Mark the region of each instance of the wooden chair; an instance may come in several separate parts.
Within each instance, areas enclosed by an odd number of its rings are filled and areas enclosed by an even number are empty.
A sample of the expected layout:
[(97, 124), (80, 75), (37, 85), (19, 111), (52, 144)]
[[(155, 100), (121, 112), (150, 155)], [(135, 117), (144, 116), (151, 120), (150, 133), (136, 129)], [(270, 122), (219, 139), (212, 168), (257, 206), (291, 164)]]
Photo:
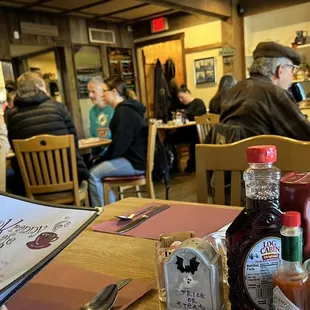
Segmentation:
[(310, 108), (300, 108), (300, 110), (303, 114), (307, 116), (307, 117), (310, 122)]
[(211, 173), (214, 172), (215, 192), (213, 203), (223, 205), (225, 204), (225, 182), (224, 171), (231, 171), (231, 184), (230, 189), (231, 205), (237, 206), (241, 206), (241, 174), (248, 166), (246, 155), (246, 148), (255, 145), (274, 145), (277, 147), (278, 159), (275, 165), (280, 169), (283, 174), (292, 171), (310, 171), (310, 142), (300, 141), (284, 137), (271, 135), (260, 135), (262, 136), (251, 137), (235, 143), (230, 144), (218, 145), (205, 144), (196, 146), (196, 170), (197, 192), (197, 201), (205, 203), (208, 202), (208, 198), (213, 195), (210, 192)]
[(147, 166), (145, 175), (126, 176), (114, 177), (108, 177), (103, 180), (105, 204), (110, 204), (109, 193), (111, 188), (118, 188), (119, 192), (120, 199), (123, 199), (123, 190), (128, 188), (135, 187), (136, 191), (137, 197), (141, 198), (141, 192), (140, 186), (146, 185), (148, 198), (155, 199), (155, 194), (153, 182), (152, 178), (152, 174), (154, 165), (154, 159), (156, 139), (157, 127), (157, 123), (153, 123), (149, 125), (148, 139), (147, 158)]
[(198, 133), (199, 139), (200, 144), (204, 144), (206, 140), (206, 138), (212, 126), (218, 123), (219, 123), (219, 121), (220, 115), (214, 114), (205, 114), (201, 116), (196, 116), (195, 119), (197, 129)]
[(88, 189), (88, 185), (87, 181), (83, 181), (79, 188), (77, 169), (75, 144), (73, 135), (58, 136), (48, 135), (40, 135), (24, 140), (13, 140), (16, 157), (20, 168), (26, 192), (28, 198), (60, 204), (72, 204), (78, 206), (84, 205), (89, 207)]
[(0, 191), (6, 191), (6, 154), (3, 148), (0, 147)]

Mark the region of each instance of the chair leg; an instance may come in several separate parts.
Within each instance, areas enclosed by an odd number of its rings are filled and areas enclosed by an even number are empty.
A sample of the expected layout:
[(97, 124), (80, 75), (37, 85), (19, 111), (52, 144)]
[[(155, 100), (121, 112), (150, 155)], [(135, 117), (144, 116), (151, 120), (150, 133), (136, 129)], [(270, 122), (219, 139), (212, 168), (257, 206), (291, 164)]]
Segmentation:
[(109, 194), (110, 190), (110, 186), (108, 184), (104, 183), (103, 184), (104, 191), (104, 195), (105, 205), (111, 204), (110, 203), (110, 196)]
[(136, 192), (136, 194), (138, 198), (142, 198), (142, 196), (140, 186), (135, 186)]
[(90, 207), (90, 204), (88, 191), (87, 191), (84, 203), (85, 208), (86, 207)]

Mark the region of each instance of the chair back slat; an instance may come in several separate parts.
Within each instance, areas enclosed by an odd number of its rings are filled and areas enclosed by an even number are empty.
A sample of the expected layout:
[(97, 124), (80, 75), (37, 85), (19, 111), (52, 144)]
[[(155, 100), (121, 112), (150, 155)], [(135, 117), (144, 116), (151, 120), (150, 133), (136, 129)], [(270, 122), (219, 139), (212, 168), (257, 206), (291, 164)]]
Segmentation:
[(61, 136), (41, 135), (24, 140), (13, 140), (14, 149), (24, 182), (28, 198), (35, 198), (35, 195), (52, 194), (69, 191), (73, 191), (74, 201), (71, 202), (80, 206), (76, 158), (76, 153), (73, 135)]
[(56, 149), (54, 152), (55, 156), (55, 160), (57, 173), (57, 178), (59, 183), (64, 183), (64, 181), (62, 165), (61, 157), (59, 149)]
[(146, 175), (147, 183), (146, 181), (147, 186), (147, 190), (149, 194), (150, 198), (155, 199), (155, 192), (153, 183), (152, 174), (154, 166), (155, 149), (156, 141), (157, 127), (157, 123), (155, 122), (149, 124), (148, 132), (148, 136), (147, 157), (147, 162)]
[[(215, 185), (215, 193), (213, 202), (217, 204), (223, 204), (223, 192), (225, 192), (223, 180), (223, 175), (219, 174), (219, 171), (223, 172), (231, 171), (230, 202), (231, 205), (241, 205), (241, 195), (244, 185), (241, 185), (241, 174), (248, 166), (246, 155), (246, 148), (250, 146), (259, 145), (276, 145), (278, 153), (278, 158), (275, 164), (282, 172), (282, 174), (293, 171), (310, 171), (310, 163), (309, 159), (310, 153), (310, 142), (300, 141), (284, 137), (271, 135), (263, 135), (245, 139), (231, 144), (214, 145), (210, 144), (196, 145), (196, 170), (197, 192), (197, 201), (205, 203), (209, 201), (210, 195), (211, 179), (205, 176), (214, 171)], [(219, 175), (219, 180), (216, 179)]]
[(203, 114), (205, 115), (195, 117), (196, 126), (199, 138), (199, 142), (200, 144), (204, 144), (206, 140), (206, 138), (212, 127), (213, 126), (218, 123), (219, 123), (219, 118), (220, 116), (216, 114)]
[(69, 168), (68, 161), (68, 156), (66, 148), (61, 150), (62, 154), (63, 170), (64, 174), (64, 178), (65, 182), (69, 182), (70, 180)]
[(54, 152), (52, 151), (47, 151), (47, 160), (49, 169), (51, 184), (57, 184), (56, 171), (54, 163)]
[(44, 184), (49, 185), (51, 184), (49, 176), (49, 174), (46, 161), (45, 152), (41, 151), (40, 153), (39, 151), (39, 157), (40, 161), (41, 169), (43, 173), (43, 176)]
[[(37, 185), (43, 185), (43, 180), (39, 163), (38, 159), (37, 154), (32, 154), (28, 152), (25, 152), (24, 155), (25, 160), (27, 169), (29, 176), (30, 180), (29, 184), (33, 186)], [(33, 158), (33, 162), (32, 160)]]
[(217, 170), (215, 171), (214, 172), (215, 190), (215, 195), (217, 203), (217, 204), (224, 205), (225, 205), (225, 184), (224, 171), (221, 171)]

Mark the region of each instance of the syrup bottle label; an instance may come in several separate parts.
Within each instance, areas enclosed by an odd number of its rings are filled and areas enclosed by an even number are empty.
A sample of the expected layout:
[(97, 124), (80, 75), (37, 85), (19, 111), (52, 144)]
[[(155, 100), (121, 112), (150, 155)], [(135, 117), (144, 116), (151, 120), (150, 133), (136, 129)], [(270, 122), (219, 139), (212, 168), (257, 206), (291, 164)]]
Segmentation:
[(244, 277), (244, 284), (248, 295), (257, 308), (263, 310), (268, 310), (272, 309), (273, 283), (273, 275), (280, 265), (281, 251), (281, 239), (277, 237), (268, 237), (263, 239), (262, 239), (254, 245), (248, 253), (245, 260), (243, 273)]
[(277, 286), (273, 289), (273, 309), (276, 310), (288, 310), (286, 309), (293, 310), (300, 310), (300, 308), (299, 308), (293, 303), (282, 293), (281, 289)]

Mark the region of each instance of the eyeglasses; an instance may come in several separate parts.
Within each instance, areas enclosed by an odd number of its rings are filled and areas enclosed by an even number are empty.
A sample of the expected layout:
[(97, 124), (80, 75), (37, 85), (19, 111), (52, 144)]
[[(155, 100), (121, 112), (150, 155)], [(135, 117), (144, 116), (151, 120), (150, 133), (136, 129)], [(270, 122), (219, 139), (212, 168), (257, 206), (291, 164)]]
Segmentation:
[(292, 72), (295, 73), (298, 71), (299, 67), (299, 66), (292, 64), (286, 64), (283, 66), (290, 67), (292, 68)]
[(108, 89), (104, 89), (102, 90), (103, 94), (104, 94), (109, 91), (111, 90)]

